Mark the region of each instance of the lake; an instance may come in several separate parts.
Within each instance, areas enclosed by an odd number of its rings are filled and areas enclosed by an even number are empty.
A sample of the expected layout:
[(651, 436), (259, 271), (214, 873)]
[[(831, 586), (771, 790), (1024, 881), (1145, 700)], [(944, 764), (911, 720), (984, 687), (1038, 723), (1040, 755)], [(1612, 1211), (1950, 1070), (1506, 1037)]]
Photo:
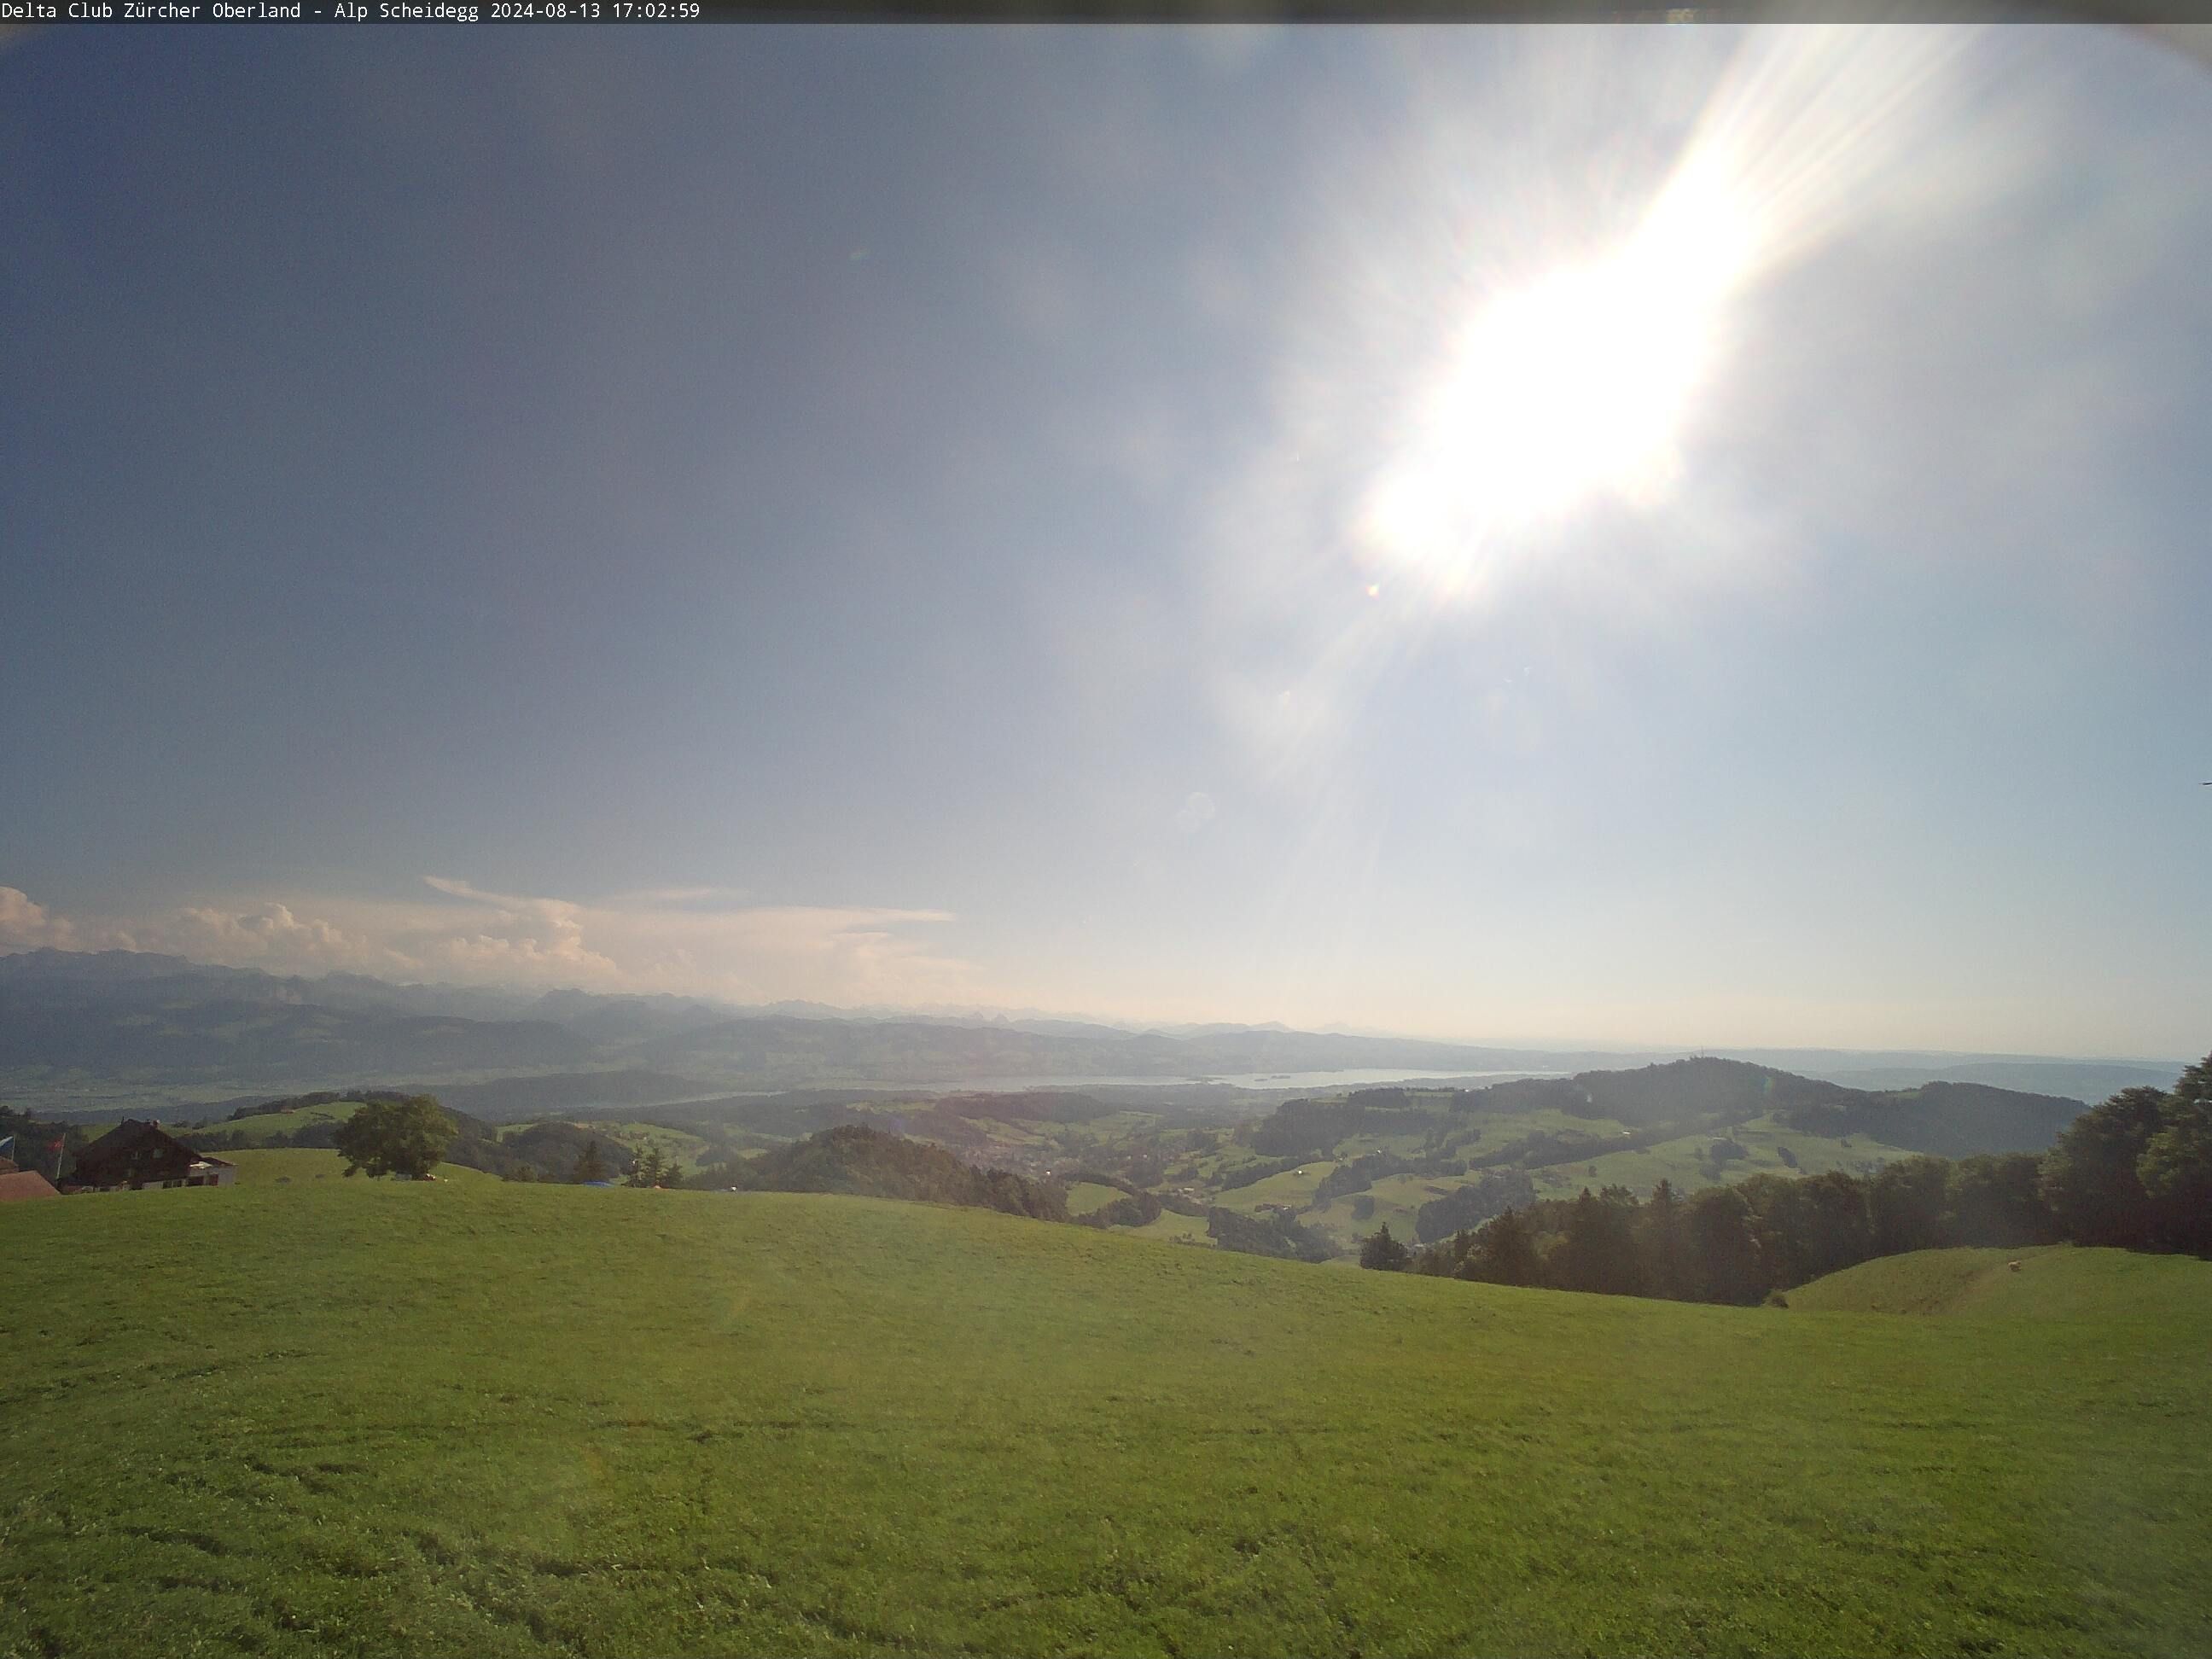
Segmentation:
[(1395, 1068), (1360, 1068), (1279, 1073), (1171, 1076), (1073, 1076), (984, 1079), (963, 1085), (963, 1088), (982, 1091), (1014, 1091), (1044, 1088), (1169, 1087), (1210, 1084), (1250, 1090), (1329, 1090), (1405, 1083), (1425, 1083), (1449, 1079), (1487, 1082), (1516, 1078), (1562, 1076), (1563, 1072), (1521, 1069), (1494, 1071), (1443, 1071)]

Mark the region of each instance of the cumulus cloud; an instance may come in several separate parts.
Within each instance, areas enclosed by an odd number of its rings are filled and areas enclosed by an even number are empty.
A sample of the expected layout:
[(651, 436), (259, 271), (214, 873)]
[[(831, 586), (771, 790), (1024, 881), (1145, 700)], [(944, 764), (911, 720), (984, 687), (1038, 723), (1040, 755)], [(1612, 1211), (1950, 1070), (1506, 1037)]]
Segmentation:
[(191, 907), (178, 910), (159, 931), (166, 947), (185, 955), (237, 963), (258, 963), (266, 959), (311, 966), (356, 954), (361, 944), (325, 921), (298, 918), (286, 904), (276, 903), (257, 911), (242, 913), (210, 907)]
[(329, 895), (193, 902), (155, 914), (127, 917), (62, 917), (13, 888), (0, 888), (0, 952), (52, 947), (151, 949), (207, 962), (286, 973), (364, 972), (391, 978), (704, 995), (743, 1001), (800, 998), (835, 1003), (908, 1003), (981, 995), (970, 963), (932, 949), (915, 930), (953, 921), (948, 911), (884, 907), (743, 905), (733, 888), (659, 888), (592, 901), (497, 892), (453, 877), (423, 877), (435, 899), (362, 899)]
[(76, 949), (76, 930), (67, 920), (52, 915), (44, 907), (31, 901), (24, 891), (10, 887), (0, 887), (0, 952), (46, 948)]
[(510, 896), (482, 890), (462, 880), (425, 876), (426, 885), (471, 906), (458, 931), (410, 929), (397, 942), (427, 962), (467, 977), (486, 976), (536, 981), (550, 978), (568, 982), (608, 983), (622, 980), (623, 968), (611, 957), (586, 944), (582, 907), (561, 899)]

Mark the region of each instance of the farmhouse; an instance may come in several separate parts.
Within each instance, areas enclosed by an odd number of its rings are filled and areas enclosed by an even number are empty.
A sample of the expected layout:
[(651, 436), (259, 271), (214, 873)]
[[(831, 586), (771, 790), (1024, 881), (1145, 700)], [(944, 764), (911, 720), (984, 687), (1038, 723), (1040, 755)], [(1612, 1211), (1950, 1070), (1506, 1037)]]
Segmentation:
[(157, 1121), (127, 1120), (78, 1155), (67, 1181), (74, 1188), (112, 1191), (162, 1188), (233, 1185), (237, 1168), (228, 1162), (199, 1153), (164, 1132)]

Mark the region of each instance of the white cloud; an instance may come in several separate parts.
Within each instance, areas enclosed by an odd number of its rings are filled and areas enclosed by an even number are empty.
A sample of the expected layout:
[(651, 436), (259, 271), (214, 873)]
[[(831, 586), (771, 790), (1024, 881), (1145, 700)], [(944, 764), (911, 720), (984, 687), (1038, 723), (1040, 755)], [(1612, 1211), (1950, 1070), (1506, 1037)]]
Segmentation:
[(454, 896), (509, 908), (524, 907), (536, 901), (504, 896), (479, 890), (465, 881), (437, 876), (424, 876), (424, 884), (434, 890)]
[(799, 998), (834, 1003), (901, 1003), (983, 997), (970, 963), (931, 950), (914, 930), (954, 921), (945, 910), (859, 906), (742, 906), (733, 888), (659, 888), (589, 902), (495, 892), (455, 878), (424, 877), (437, 899), (357, 899), (323, 894), (197, 901), (150, 915), (125, 917), (61, 917), (14, 888), (0, 888), (0, 952), (40, 948), (129, 948), (176, 953), (196, 960), (283, 973), (363, 972), (391, 978), (707, 995), (743, 1001)]
[(0, 887), (0, 952), (45, 948), (76, 949), (75, 927), (66, 920), (52, 915), (45, 908), (31, 901), (24, 891), (10, 887)]
[(361, 944), (325, 921), (298, 918), (286, 904), (276, 902), (258, 911), (240, 913), (207, 906), (179, 909), (160, 929), (167, 948), (201, 958), (248, 963), (272, 960), (288, 964), (296, 962), (310, 965), (356, 954)]
[(618, 904), (657, 905), (684, 905), (710, 903), (732, 904), (742, 902), (750, 896), (746, 890), (730, 886), (702, 885), (695, 886), (673, 886), (641, 889), (611, 896), (609, 902)]

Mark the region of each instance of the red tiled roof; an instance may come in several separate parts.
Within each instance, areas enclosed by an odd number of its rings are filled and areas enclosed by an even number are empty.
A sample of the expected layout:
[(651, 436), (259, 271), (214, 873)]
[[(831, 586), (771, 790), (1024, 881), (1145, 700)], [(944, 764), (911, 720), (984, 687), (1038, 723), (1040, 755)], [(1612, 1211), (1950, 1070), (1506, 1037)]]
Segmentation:
[(20, 1170), (0, 1174), (0, 1202), (55, 1196), (59, 1196), (56, 1189), (44, 1176), (35, 1171)]

